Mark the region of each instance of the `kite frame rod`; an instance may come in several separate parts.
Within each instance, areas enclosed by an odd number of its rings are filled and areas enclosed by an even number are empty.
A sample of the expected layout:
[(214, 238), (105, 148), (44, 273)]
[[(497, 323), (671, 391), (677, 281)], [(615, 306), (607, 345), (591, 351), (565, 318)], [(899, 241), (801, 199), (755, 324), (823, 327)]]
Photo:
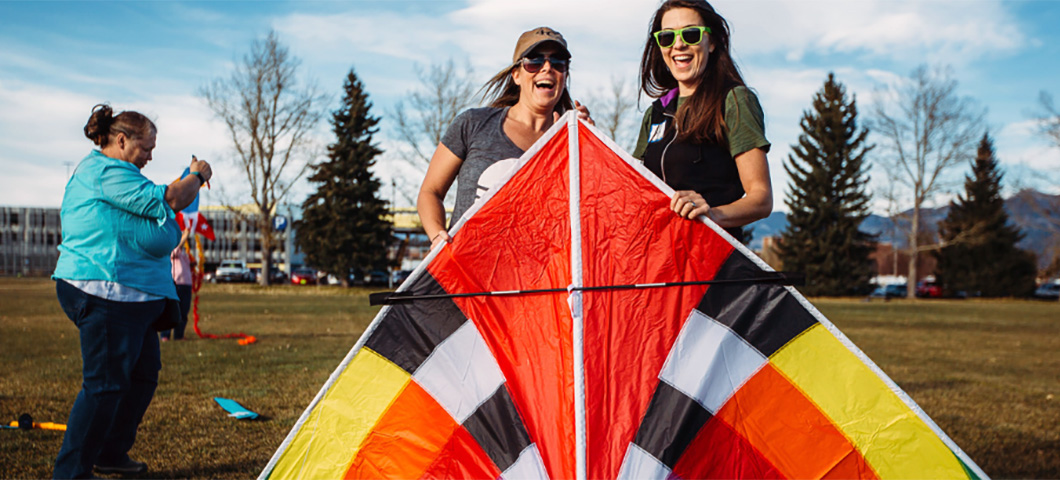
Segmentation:
[(475, 297), (491, 297), (584, 291), (627, 290), (688, 286), (737, 284), (753, 284), (787, 286), (799, 286), (804, 284), (805, 278), (802, 273), (792, 272), (763, 272), (771, 275), (752, 277), (747, 278), (677, 282), (668, 282), (599, 286), (593, 286), (554, 288), (518, 290), (492, 291), (461, 293), (411, 295), (406, 292), (381, 292), (369, 294), (370, 305), (392, 305), (421, 300), (428, 300)]

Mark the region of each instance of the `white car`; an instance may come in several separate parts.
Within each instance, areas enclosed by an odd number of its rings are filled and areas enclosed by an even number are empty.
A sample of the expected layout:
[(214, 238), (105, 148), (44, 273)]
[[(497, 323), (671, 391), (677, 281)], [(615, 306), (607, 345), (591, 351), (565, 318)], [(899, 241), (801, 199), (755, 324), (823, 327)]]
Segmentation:
[(224, 260), (217, 269), (212, 279), (213, 283), (224, 282), (250, 282), (254, 281), (254, 275), (243, 260)]

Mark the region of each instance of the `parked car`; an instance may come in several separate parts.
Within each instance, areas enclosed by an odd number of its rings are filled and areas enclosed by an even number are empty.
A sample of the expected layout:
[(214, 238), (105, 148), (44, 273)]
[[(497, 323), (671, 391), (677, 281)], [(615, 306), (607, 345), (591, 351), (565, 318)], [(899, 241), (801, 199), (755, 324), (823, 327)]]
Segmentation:
[(386, 271), (378, 270), (374, 270), (366, 274), (364, 280), (366, 285), (384, 286), (389, 284), (390, 275)]
[(892, 298), (903, 298), (907, 296), (907, 286), (904, 284), (889, 284), (891, 285), (879, 286), (869, 296), (874, 297), (887, 299)]
[(396, 287), (403, 283), (411, 274), (413, 272), (410, 270), (399, 270), (392, 272), (391, 276), (393, 283), (394, 287)]
[(942, 287), (933, 279), (925, 279), (918, 283), (915, 293), (917, 297), (924, 298), (941, 298), (943, 295)]
[(317, 274), (315, 270), (307, 268), (300, 268), (293, 271), (290, 277), (292, 284), (299, 285), (316, 285), (318, 282)]
[(1054, 281), (1052, 282), (1044, 283), (1037, 288), (1034, 293), (1035, 298), (1050, 300), (1056, 300), (1060, 299), (1060, 283)]
[(270, 284), (276, 285), (286, 283), (288, 278), (287, 274), (278, 267), (274, 266), (270, 268)]
[(238, 282), (249, 282), (254, 281), (255, 276), (251, 270), (246, 265), (245, 261), (241, 260), (223, 260), (217, 269), (212, 279), (214, 283), (223, 282), (221, 283)]

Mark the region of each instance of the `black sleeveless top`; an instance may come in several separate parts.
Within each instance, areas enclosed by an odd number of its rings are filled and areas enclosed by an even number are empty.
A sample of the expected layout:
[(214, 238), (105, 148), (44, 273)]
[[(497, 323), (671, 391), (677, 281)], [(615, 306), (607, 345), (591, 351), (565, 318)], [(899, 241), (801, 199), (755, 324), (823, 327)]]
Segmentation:
[[(678, 100), (673, 98), (666, 106), (660, 98), (652, 103), (649, 138), (643, 156), (644, 165), (674, 190), (692, 190), (701, 194), (711, 207), (727, 205), (741, 198), (745, 195), (734, 160), (727, 147), (716, 144), (675, 141), (677, 132), (673, 122)], [(742, 242), (742, 227), (725, 229), (738, 240)]]

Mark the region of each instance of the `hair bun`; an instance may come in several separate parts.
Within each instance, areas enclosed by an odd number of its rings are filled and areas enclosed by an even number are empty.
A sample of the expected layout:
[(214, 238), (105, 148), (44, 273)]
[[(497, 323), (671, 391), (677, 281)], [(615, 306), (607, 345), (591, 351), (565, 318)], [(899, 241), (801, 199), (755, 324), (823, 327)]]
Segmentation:
[(99, 104), (93, 107), (92, 113), (84, 129), (85, 136), (94, 142), (93, 143), (102, 147), (110, 133), (110, 128), (114, 121), (113, 109), (108, 104)]

